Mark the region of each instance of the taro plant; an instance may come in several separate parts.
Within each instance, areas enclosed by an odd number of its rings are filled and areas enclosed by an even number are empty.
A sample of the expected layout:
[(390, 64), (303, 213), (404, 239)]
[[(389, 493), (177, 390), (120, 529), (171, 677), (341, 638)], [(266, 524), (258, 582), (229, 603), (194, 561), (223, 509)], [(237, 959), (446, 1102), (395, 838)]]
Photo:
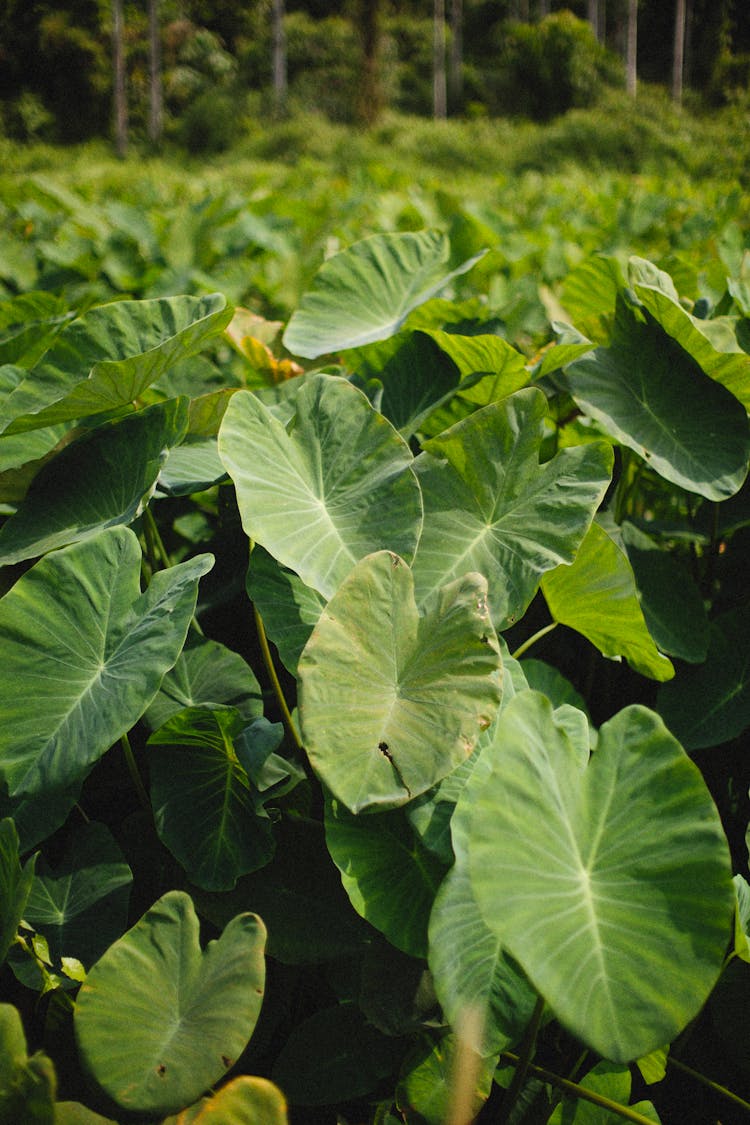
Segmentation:
[(453, 300), (451, 288), (479, 259), (456, 260), (443, 233), (376, 235), (327, 260), (284, 330), (285, 359), (268, 350), (274, 331), (217, 295), (118, 302), (64, 313), (41, 292), (7, 300), (1, 310), (0, 561), (0, 719), (2, 942), (0, 1121), (97, 1122), (471, 1121), (694, 1120), (699, 1088), (724, 1119), (749, 1112), (746, 1032), (736, 1015), (748, 990), (747, 771), (739, 741), (750, 723), (747, 570), (750, 367), (746, 283), (733, 277), (713, 306), (646, 261), (591, 260), (567, 278), (554, 344), (530, 360), (505, 340), (486, 304)]

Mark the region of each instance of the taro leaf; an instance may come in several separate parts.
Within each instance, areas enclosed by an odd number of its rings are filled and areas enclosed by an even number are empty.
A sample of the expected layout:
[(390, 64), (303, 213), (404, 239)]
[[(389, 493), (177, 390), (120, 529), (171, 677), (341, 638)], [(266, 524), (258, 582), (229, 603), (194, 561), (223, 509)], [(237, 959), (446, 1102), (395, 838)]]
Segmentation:
[(625, 283), (622, 267), (616, 258), (597, 254), (591, 258), (584, 260), (567, 273), (562, 286), (562, 303), (576, 325), (582, 330), (598, 339), (602, 337), (602, 321), (614, 313), (618, 293)]
[(20, 578), (0, 602), (0, 636), (4, 657), (4, 673), (0, 683), (0, 769), (11, 796), (69, 788), (138, 720), (155, 695), (166, 671), (173, 666), (182, 648), (195, 605), (199, 578), (211, 568), (213, 557), (205, 554), (154, 575), (147, 592), (140, 593), (141, 549), (132, 530), (115, 526), (96, 536), (46, 556)]
[(660, 689), (657, 704), (659, 712), (673, 733), (689, 751), (719, 745), (737, 737), (750, 725), (750, 606), (746, 605), (719, 616), (710, 625), (708, 655), (705, 664), (680, 669), (679, 674), (671, 684)]
[(39, 1051), (28, 1058), (26, 1041), (21, 1019), (17, 1010), (9, 1004), (0, 1004), (0, 1125), (56, 1125), (55, 1104), (56, 1078), (53, 1065), (50, 1059)]
[(262, 714), (263, 706), (261, 690), (253, 671), (241, 656), (217, 642), (201, 637), (191, 637), (174, 666), (163, 678), (158, 692), (144, 714), (144, 721), (154, 731), (178, 712), (189, 707), (217, 706), (232, 707), (248, 722)]
[(463, 336), (453, 332), (433, 330), (427, 333), (455, 363), (461, 376), (461, 382), (456, 390), (460, 397), (478, 406), (483, 406), (503, 398), (524, 386), (529, 380), (529, 374), (526, 368), (524, 356), (503, 339), (495, 335), (481, 335)]
[(552, 703), (553, 707), (557, 708), (564, 704), (569, 704), (587, 715), (587, 707), (584, 699), (567, 678), (556, 668), (538, 659), (529, 658), (521, 660), (521, 668), (530, 689), (543, 693)]
[(173, 364), (198, 352), (211, 337), (222, 331), (232, 313), (223, 296), (214, 294), (206, 297), (179, 296), (145, 301), (121, 301), (93, 308), (62, 331), (41, 361), (5, 396), (2, 406), (4, 432), (22, 432), (117, 409), (135, 400)]
[[(404, 1062), (396, 1090), (396, 1104), (409, 1121), (419, 1121), (421, 1125), (442, 1125), (452, 1119), (451, 1110), (454, 1104), (455, 1086), (460, 1074), (462, 1059), (460, 1045), (453, 1034), (448, 1033), (436, 1040), (424, 1034), (414, 1045)], [(489, 1096), (497, 1059), (482, 1060), (475, 1077), (475, 1086), (471, 1093), (471, 1115), (472, 1121)]]
[(110, 1118), (106, 1118), (77, 1102), (66, 1101), (55, 1103), (55, 1110), (54, 1125), (118, 1125)]
[(709, 624), (702, 596), (689, 571), (674, 555), (658, 548), (648, 537), (639, 533), (628, 523), (622, 528), (629, 561), (633, 569), (644, 619), (651, 635), (661, 651), (693, 663), (699, 663), (706, 660)]
[(234, 891), (220, 894), (200, 893), (197, 899), (201, 913), (217, 925), (223, 925), (238, 912), (251, 909), (261, 915), (268, 930), (268, 954), (284, 964), (297, 965), (324, 962), (361, 952), (363, 938), (371, 933), (353, 909), (342, 887), (340, 878), (317, 826), (312, 828), (299, 822), (282, 821), (276, 831), (278, 842), (276, 853), (267, 866), (240, 880)]
[(542, 392), (532, 387), (482, 409), (425, 444), (426, 451), (414, 463), (423, 494), (425, 510), (424, 528), (413, 567), (417, 604), (430, 605), (441, 586), (467, 571), (477, 571), (487, 577), (491, 615), (496, 628), (504, 628), (522, 615), (536, 591), (542, 573), (562, 563), (571, 562), (610, 480), (613, 451), (603, 442), (565, 450), (543, 465), (538, 464), (547, 404)]
[(63, 299), (43, 290), (24, 294), (5, 300), (0, 300), (0, 364), (15, 364), (27, 368), (33, 366), (45, 352), (58, 332), (75, 315), (66, 311)]
[(294, 355), (311, 358), (388, 338), (400, 328), (411, 311), (446, 287), (451, 280), (469, 270), (483, 254), (476, 255), (454, 269), (449, 268), (450, 244), (446, 234), (435, 231), (372, 235), (326, 260), (317, 274), (311, 289), (303, 295), (284, 332), (283, 345)]
[(656, 714), (640, 706), (627, 707), (601, 728), (598, 748), (586, 766), (587, 746), (572, 742), (544, 697), (532, 691), (519, 694), (501, 714), (491, 751), (491, 773), (485, 785), (473, 790), (469, 843), (469, 867), (473, 891), (486, 922), (520, 964), (560, 1021), (593, 1050), (615, 1062), (628, 1062), (669, 1041), (697, 1014), (719, 976), (731, 930), (734, 899), (727, 843), (713, 802), (700, 774)]
[(176, 399), (150, 407), (116, 422), (103, 425), (64, 449), (39, 472), (19, 509), (0, 529), (0, 565), (12, 564), (89, 537), (105, 527), (130, 523), (141, 515), (151, 496), (169, 448), (181, 441), (187, 426), (187, 399)]
[(260, 1011), (265, 979), (264, 949), (265, 931), (261, 920), (253, 914), (238, 915), (226, 926), (221, 937), (200, 950), (199, 923), (189, 896), (181, 891), (169, 891), (93, 966), (79, 992), (75, 1010), (75, 1031), (81, 1059), (92, 1076), (113, 1100), (128, 1111), (156, 1114), (173, 1112), (193, 1102), (230, 1069), (244, 1049), (254, 1029)]
[(356, 911), (384, 935), (397, 948), (414, 957), (425, 957), (427, 944), (427, 922), (436, 891), (445, 873), (445, 865), (423, 847), (408, 823), (403, 810), (398, 809), (363, 817), (355, 817), (334, 799), (327, 803), (325, 824), (328, 849), (341, 874), (343, 885)]
[(636, 671), (655, 680), (664, 681), (675, 675), (672, 663), (659, 652), (648, 630), (638, 598), (633, 572), (627, 557), (600, 526), (594, 522), (590, 528), (572, 565), (559, 567), (542, 578), (541, 587), (554, 621), (569, 626), (585, 636), (607, 657), (625, 657)]
[[(303, 741), (312, 766), (332, 792), (354, 813), (402, 805), (429, 789), (469, 756), (480, 734), (493, 720), (501, 699), (501, 659), (487, 609), (485, 580), (479, 575), (467, 575), (443, 589), (435, 607), (420, 618), (415, 604), (411, 571), (398, 556), (384, 550), (363, 559), (346, 578), (317, 623), (299, 663), (299, 706)], [(356, 705), (342, 710), (342, 699), (356, 700)]]
[(158, 483), (159, 490), (171, 496), (182, 496), (205, 490), (225, 479), (227, 474), (218, 455), (216, 438), (210, 437), (177, 446), (171, 449), (165, 464), (160, 473)]
[(161, 1125), (287, 1125), (288, 1118), (285, 1098), (277, 1086), (265, 1078), (241, 1075), (224, 1086), (210, 1097), (201, 1100), (197, 1105), (189, 1107), (179, 1114), (166, 1119)]
[(741, 348), (732, 322), (727, 318), (704, 320), (692, 316), (679, 304), (676, 296), (646, 284), (633, 286), (638, 299), (664, 331), (692, 356), (706, 374), (729, 390), (746, 408), (750, 410), (750, 357)]
[(271, 1076), (292, 1104), (308, 1106), (333, 1104), (372, 1094), (383, 1079), (392, 1074), (403, 1048), (402, 1041), (383, 1035), (367, 1023), (363, 1014), (352, 1002), (320, 1010), (295, 1026), (275, 1062)]
[(271, 857), (274, 847), (270, 821), (257, 814), (258, 795), (239, 760), (233, 742), (245, 725), (245, 720), (235, 710), (191, 707), (174, 715), (149, 738), (151, 794), (155, 822), (160, 839), (182, 865), (192, 882), (206, 890), (232, 890), (239, 877), (264, 865)]
[(0, 918), (0, 965), (4, 962), (9, 950), (15, 939), (19, 924), (24, 915), (34, 876), (35, 855), (22, 867), (20, 862), (18, 834), (13, 820), (6, 817), (0, 821), (0, 902), (2, 902), (2, 914)]
[[(584, 1089), (609, 1100), (621, 1106), (629, 1106), (631, 1091), (631, 1074), (629, 1068), (602, 1060), (580, 1080), (580, 1084)], [(567, 1096), (560, 1102), (549, 1120), (549, 1125), (618, 1125), (623, 1120), (622, 1116), (582, 1098), (578, 1099), (573, 1096)], [(650, 1102), (643, 1102), (631, 1107), (638, 1113), (657, 1123), (659, 1118)]]
[[(467, 1013), (474, 1013), (480, 1020), (480, 1040), (474, 1046), (483, 1057), (493, 1056), (518, 1042), (533, 1013), (537, 996), (517, 964), (503, 949), (501, 941), (483, 919), (472, 890), (467, 863), (467, 849), (471, 823), (472, 799), (467, 792), (466, 798), (460, 795), (451, 822), (451, 832), (456, 860), (437, 892), (429, 921), (429, 948), (428, 959), (436, 993), (448, 1023), (455, 1029), (460, 1026)], [(472, 791), (485, 785), (492, 770), (489, 753), (483, 752), (474, 764), (468, 784)]]
[(70, 787), (62, 789), (46, 789), (30, 797), (23, 796), (14, 798), (8, 796), (7, 787), (4, 783), (0, 784), (0, 817), (7, 816), (12, 818), (18, 831), (20, 852), (27, 852), (54, 833), (64, 822), (79, 798), (83, 777)]
[(74, 957), (89, 967), (126, 928), (132, 874), (119, 848), (108, 829), (103, 824), (89, 823), (78, 828), (66, 853), (56, 868), (51, 869), (43, 860), (34, 878), (24, 918), (47, 939), (51, 962), (58, 964), (63, 956)]
[(251, 553), (246, 582), (247, 592), (260, 614), (268, 637), (276, 646), (282, 662), (289, 672), (296, 677), (299, 658), (326, 603), (326, 599), (308, 586), (292, 571), (282, 566), (263, 548), (256, 545)]
[(32, 482), (56, 447), (63, 442), (68, 427), (62, 425), (45, 428), (26, 434), (0, 435), (0, 502), (18, 503), (25, 497)]
[(750, 436), (746, 411), (732, 394), (705, 374), (696, 360), (651, 317), (639, 309), (632, 309), (620, 298), (612, 344), (576, 360), (565, 369), (573, 395), (581, 409), (603, 425), (614, 438), (635, 451), (662, 477), (681, 487), (714, 500), (723, 500), (737, 492), (745, 478), (750, 450)]
[(234, 395), (226, 411), (219, 438), (219, 453), (235, 483), (242, 522), (248, 537), (264, 546), (281, 564), (294, 570), (304, 582), (329, 599), (357, 560), (381, 548), (390, 548), (410, 560), (414, 553), (421, 528), (422, 512), (420, 490), (411, 469), (412, 455), (405, 441), (370, 405), (363, 393), (341, 378), (317, 374), (299, 383), (291, 423), (284, 426), (254, 394), (241, 391)]

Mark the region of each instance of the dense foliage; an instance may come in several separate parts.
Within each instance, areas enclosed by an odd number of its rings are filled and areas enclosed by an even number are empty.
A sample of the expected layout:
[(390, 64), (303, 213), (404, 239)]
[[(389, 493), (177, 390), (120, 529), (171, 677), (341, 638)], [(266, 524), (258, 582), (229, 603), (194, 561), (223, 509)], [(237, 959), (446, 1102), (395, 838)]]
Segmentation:
[[(165, 0), (119, 2), (123, 9), (122, 45), (130, 136), (141, 141), (148, 135), (155, 67), (163, 103), (166, 138), (194, 151), (220, 151), (257, 119), (285, 107), (302, 108), (341, 122), (371, 124), (381, 109), (429, 116), (434, 108), (433, 16), (439, 7), (425, 1), (353, 0), (338, 5), (304, 2)], [(446, 7), (447, 108), (450, 115), (510, 115), (545, 120), (574, 106), (594, 104), (610, 87), (623, 88), (628, 0), (546, 0), (467, 0)], [(113, 5), (102, 0), (0, 0), (0, 133), (21, 140), (76, 141), (109, 133), (114, 83), (112, 51)], [(707, 108), (746, 98), (750, 79), (750, 29), (741, 0), (687, 0), (683, 82)], [(669, 86), (672, 74), (675, 2), (640, 0), (638, 7), (638, 72), (645, 81)], [(283, 8), (284, 92), (274, 91), (274, 9)], [(158, 19), (158, 60), (154, 57), (149, 12)], [(594, 9), (596, 30), (588, 20)]]
[(747, 200), (731, 186), (615, 176), (484, 180), (476, 197), (430, 188), (350, 147), (336, 172), (255, 163), (243, 191), (220, 189), (226, 168), (192, 181), (163, 165), (149, 187), (127, 166), (92, 166), (2, 180), (4, 239), (0, 256), (0, 651), (0, 866), (1, 924), (0, 1121), (57, 1122), (421, 1122), (465, 1121), (483, 1106), (487, 1120), (581, 1122), (630, 1107), (631, 1120), (704, 1122), (706, 1105), (725, 1123), (747, 1117), (748, 876), (750, 657), (748, 648), (750, 321)]

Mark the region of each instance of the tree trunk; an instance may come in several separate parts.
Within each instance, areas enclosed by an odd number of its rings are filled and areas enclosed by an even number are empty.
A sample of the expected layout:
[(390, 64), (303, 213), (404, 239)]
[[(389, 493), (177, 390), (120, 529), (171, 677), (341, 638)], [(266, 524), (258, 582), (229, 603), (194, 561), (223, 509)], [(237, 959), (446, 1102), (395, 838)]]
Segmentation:
[(599, 5), (598, 0), (588, 0), (587, 9), (587, 18), (589, 23), (591, 24), (597, 39), (600, 37), (599, 22)]
[(433, 102), (435, 119), (444, 119), (447, 115), (446, 66), (446, 37), (445, 14), (445, 0), (434, 0), (433, 43)]
[(272, 15), (272, 74), (274, 111), (278, 114), (282, 114), (286, 106), (287, 90), (287, 65), (286, 42), (284, 23), (285, 9), (285, 0), (273, 0)]
[(450, 92), (452, 101), (453, 111), (461, 110), (463, 101), (463, 0), (452, 0), (451, 7), (451, 39), (450, 62)]
[(672, 96), (674, 101), (679, 104), (682, 100), (683, 88), (684, 57), (686, 31), (686, 0), (676, 0), (674, 35), (673, 68), (672, 79)]
[(550, 0), (539, 0), (538, 11), (540, 21), (550, 14)]
[(363, 60), (363, 70), (358, 109), (359, 120), (366, 126), (372, 126), (378, 120), (382, 107), (382, 95), (379, 72), (380, 14), (380, 0), (361, 0), (360, 11), (360, 20)]
[(125, 61), (124, 53), (123, 0), (112, 0), (112, 19), (114, 90), (115, 143), (118, 157), (123, 158), (126, 154), (128, 146), (128, 118), (126, 92)]
[(163, 104), (161, 62), (161, 45), (159, 11), (159, 0), (149, 0), (148, 10), (149, 22), (149, 114), (148, 133), (150, 142), (157, 148), (161, 142), (163, 130)]
[(627, 36), (626, 41), (626, 84), (627, 92), (632, 98), (636, 98), (637, 86), (637, 30), (638, 0), (628, 0)]

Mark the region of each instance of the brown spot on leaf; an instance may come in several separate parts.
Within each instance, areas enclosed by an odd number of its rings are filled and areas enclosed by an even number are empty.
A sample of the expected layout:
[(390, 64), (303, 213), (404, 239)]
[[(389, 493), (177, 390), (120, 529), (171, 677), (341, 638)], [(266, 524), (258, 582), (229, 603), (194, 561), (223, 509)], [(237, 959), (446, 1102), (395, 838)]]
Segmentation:
[(222, 1063), (225, 1068), (228, 1069), (233, 1065), (233, 1061), (225, 1055), (222, 1055), (221, 1058)]
[(157, 1070), (157, 1074), (161, 1077), (165, 1076), (167, 1068), (165, 1064), (159, 1064), (156, 1069)]

